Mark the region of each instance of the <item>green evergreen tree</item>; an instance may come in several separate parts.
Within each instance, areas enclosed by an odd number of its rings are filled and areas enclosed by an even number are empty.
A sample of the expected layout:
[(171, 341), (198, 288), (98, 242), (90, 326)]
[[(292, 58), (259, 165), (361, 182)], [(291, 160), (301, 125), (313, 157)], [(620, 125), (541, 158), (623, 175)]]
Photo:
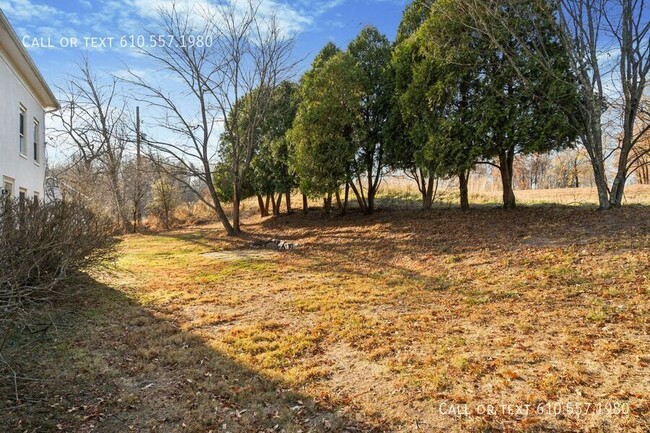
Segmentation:
[(290, 141), (295, 148), (295, 168), (299, 179), (301, 191), (312, 196), (325, 196), (325, 211), (329, 212), (331, 205), (331, 197), (349, 177), (349, 167), (355, 157), (359, 141), (355, 133), (359, 128), (362, 121), (360, 102), (363, 89), (357, 64), (348, 54), (333, 51), (329, 43), (317, 57), (311, 70), (302, 78), (300, 94), (301, 100), (293, 126), (288, 135)]

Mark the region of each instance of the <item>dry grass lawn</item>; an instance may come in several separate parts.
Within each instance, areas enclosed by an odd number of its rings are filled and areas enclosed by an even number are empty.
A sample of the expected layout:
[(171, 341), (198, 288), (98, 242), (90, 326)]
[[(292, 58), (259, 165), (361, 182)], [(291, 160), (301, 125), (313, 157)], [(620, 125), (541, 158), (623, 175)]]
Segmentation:
[[(317, 212), (246, 221), (244, 238), (227, 238), (218, 226), (205, 226), (158, 234), (125, 236), (121, 255), (114, 272), (90, 280), (83, 296), (60, 307), (53, 320), (57, 327), (43, 334), (26, 334), (13, 343), (17, 390), (12, 380), (2, 380), (0, 411), (0, 431), (139, 432), (368, 432), (650, 432), (650, 208), (638, 205), (603, 213), (582, 207), (544, 206), (507, 211), (485, 207), (463, 212), (448, 209), (431, 211), (383, 210), (372, 216), (351, 215), (326, 218)], [(282, 238), (300, 244), (295, 251), (246, 253), (254, 239)]]

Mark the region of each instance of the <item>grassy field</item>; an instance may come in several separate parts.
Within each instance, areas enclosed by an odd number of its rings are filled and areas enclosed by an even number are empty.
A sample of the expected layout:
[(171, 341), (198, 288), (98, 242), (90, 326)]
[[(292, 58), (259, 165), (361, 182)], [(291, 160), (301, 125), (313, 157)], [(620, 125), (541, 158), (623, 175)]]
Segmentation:
[[(579, 188), (567, 188), (515, 190), (517, 201), (528, 205), (539, 204), (578, 206), (593, 205), (598, 205), (596, 187), (581, 187)], [(385, 179), (379, 192), (379, 196), (389, 204), (403, 203), (410, 200), (412, 207), (420, 207), (420, 194), (415, 183), (410, 178), (393, 176)], [(498, 206), (502, 203), (502, 192), (499, 186), (486, 183), (485, 179), (477, 176), (470, 181), (469, 195), (470, 203), (482, 205), (486, 204)], [(457, 185), (453, 182), (441, 182), (437, 191), (437, 202), (433, 204), (438, 207), (457, 207), (459, 202)], [(650, 205), (650, 185), (643, 185), (635, 184), (626, 186), (623, 203), (627, 205), (632, 204)]]
[[(1, 381), (0, 431), (137, 432), (570, 432), (649, 432), (650, 424), (650, 208), (638, 205), (603, 213), (583, 206), (536, 206), (507, 211), (485, 206), (466, 212), (443, 208), (429, 212), (385, 209), (372, 216), (351, 215), (326, 218), (317, 212), (245, 221), (246, 237), (229, 239), (218, 226), (204, 226), (157, 234), (126, 236), (121, 245), (121, 256), (113, 272), (90, 277), (81, 296), (57, 308), (49, 332), (19, 335), (7, 349), (14, 371)], [(254, 240), (282, 238), (300, 244), (297, 250), (248, 252)]]

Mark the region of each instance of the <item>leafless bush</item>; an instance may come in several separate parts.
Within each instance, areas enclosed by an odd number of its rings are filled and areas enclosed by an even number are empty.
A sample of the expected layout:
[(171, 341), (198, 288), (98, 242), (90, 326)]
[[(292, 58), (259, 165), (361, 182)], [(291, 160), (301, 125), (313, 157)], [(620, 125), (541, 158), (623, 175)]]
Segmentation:
[(164, 177), (162, 176), (154, 182), (151, 187), (151, 200), (148, 207), (149, 213), (159, 221), (163, 228), (167, 230), (171, 228), (174, 222), (173, 214), (180, 201), (180, 188), (177, 181), (170, 177)]
[[(54, 300), (74, 294), (74, 284), (68, 284), (83, 271), (103, 264), (112, 258), (117, 240), (113, 237), (114, 225), (109, 219), (91, 212), (81, 204), (66, 202), (45, 205), (29, 201), (2, 200), (0, 207), (0, 334), (9, 335), (9, 330), (17, 326), (28, 325), (31, 315), (47, 308)], [(4, 342), (0, 341), (0, 351)]]

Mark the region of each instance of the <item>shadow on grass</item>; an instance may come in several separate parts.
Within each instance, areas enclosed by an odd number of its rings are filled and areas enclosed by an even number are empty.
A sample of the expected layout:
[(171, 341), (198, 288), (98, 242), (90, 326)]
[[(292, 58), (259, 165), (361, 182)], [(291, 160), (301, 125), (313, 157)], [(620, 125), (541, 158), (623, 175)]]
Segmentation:
[(489, 250), (495, 253), (525, 248), (552, 248), (578, 246), (613, 241), (619, 238), (630, 239), (630, 246), (650, 231), (650, 206), (637, 205), (601, 212), (590, 206), (545, 205), (523, 206), (513, 210), (506, 210), (489, 205), (473, 207), (465, 212), (459, 209), (435, 209), (428, 211), (417, 210), (387, 209), (371, 215), (362, 215), (355, 213), (327, 218), (317, 214), (284, 216), (262, 220), (256, 230), (265, 232), (272, 236), (282, 236), (300, 243), (303, 238), (312, 241), (312, 250), (327, 253), (332, 260), (339, 259), (343, 262), (375, 258), (374, 262), (366, 260), (368, 266), (379, 267), (397, 263), (402, 256), (417, 260), (428, 255), (467, 254), (483, 250)]
[(17, 376), (16, 382), (8, 369), (0, 370), (0, 431), (78, 431), (114, 432), (123, 431), (154, 432), (195, 432), (338, 431), (381, 431), (377, 428), (341, 414), (328, 400), (318, 401), (237, 362), (210, 347), (210, 343), (180, 330), (171, 317), (164, 317), (134, 302), (122, 292), (88, 279), (80, 296), (57, 307), (54, 323), (57, 327), (38, 337), (25, 332), (15, 335), (3, 354), (10, 362)]

